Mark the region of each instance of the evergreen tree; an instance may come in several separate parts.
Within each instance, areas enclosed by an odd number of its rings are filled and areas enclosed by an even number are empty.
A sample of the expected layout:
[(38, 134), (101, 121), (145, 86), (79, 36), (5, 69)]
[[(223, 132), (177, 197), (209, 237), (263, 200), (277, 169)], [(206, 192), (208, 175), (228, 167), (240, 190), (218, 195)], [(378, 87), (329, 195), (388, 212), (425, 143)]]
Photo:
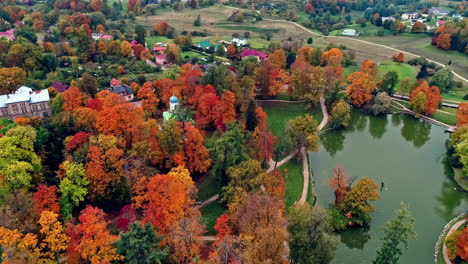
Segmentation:
[(428, 73), (426, 64), (423, 64), (421, 67), (419, 72), (416, 77), (418, 79), (424, 79), (428, 77), (429, 75)]
[(198, 15), (193, 24), (193, 25), (198, 27), (201, 26), (201, 19), (200, 15)]
[(251, 100), (248, 106), (246, 113), (246, 126), (247, 130), (252, 131), (256, 128), (257, 124), (256, 112), (255, 111), (256, 107), (254, 102), (255, 101)]
[(394, 92), (395, 87), (398, 81), (398, 76), (396, 72), (395, 71), (391, 71), (384, 75), (381, 85), (380, 83), (380, 91), (385, 92), (389, 95), (392, 95)]
[(142, 25), (136, 25), (135, 28), (135, 32), (136, 36), (135, 39), (138, 43), (143, 45), (144, 47), (145, 45), (145, 43), (146, 31)]

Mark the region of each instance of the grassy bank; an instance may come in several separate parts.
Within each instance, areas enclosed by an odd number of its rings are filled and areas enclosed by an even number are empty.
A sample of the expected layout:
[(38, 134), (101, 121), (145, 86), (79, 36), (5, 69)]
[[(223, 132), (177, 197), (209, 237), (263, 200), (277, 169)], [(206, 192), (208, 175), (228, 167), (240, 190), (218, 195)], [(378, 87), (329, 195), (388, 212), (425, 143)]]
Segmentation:
[(280, 167), (280, 170), (283, 171), (286, 176), (286, 184), (285, 199), (287, 208), (288, 208), (301, 198), (303, 182), (302, 167), (302, 161), (297, 159), (293, 158)]
[(204, 207), (200, 210), (202, 214), (202, 220), (203, 224), (205, 224), (207, 232), (206, 235), (215, 235), (216, 233), (217, 232), (213, 228), (215, 224), (218, 217), (223, 214), (226, 208), (221, 203), (215, 202)]
[(454, 172), (454, 178), (458, 185), (466, 191), (468, 191), (468, 177), (465, 177), (463, 174), (462, 169), (458, 168), (453, 168)]

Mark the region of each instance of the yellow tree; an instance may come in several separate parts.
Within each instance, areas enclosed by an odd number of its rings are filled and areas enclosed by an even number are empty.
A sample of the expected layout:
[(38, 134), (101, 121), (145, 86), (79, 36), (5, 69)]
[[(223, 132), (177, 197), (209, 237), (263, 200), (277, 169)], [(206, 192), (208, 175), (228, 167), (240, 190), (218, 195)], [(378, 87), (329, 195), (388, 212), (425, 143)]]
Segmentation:
[(99, 40), (98, 45), (98, 52), (102, 54), (107, 54), (108, 49), (107, 45), (103, 40)]
[(66, 250), (70, 238), (64, 233), (64, 229), (60, 221), (58, 221), (58, 214), (48, 211), (43, 211), (40, 216), (39, 222), (38, 222), (41, 227), (40, 232), (44, 237), (40, 246), (42, 253), (42, 257), (51, 261), (57, 261), (62, 253)]
[(268, 57), (268, 61), (273, 65), (279, 68), (284, 69), (286, 65), (286, 57), (285, 53), (283, 49), (279, 49), (274, 52)]
[(11, 68), (0, 68), (0, 94), (9, 94), (15, 92), (19, 87), (19, 86), (24, 84), (26, 79), (26, 74), (24, 70), (18, 67), (15, 67)]
[(132, 49), (130, 43), (127, 41), (123, 41), (121, 44), (120, 49), (120, 54), (121, 52), (122, 56), (127, 57), (131, 55), (132, 53)]
[(11, 230), (1, 227), (0, 228), (0, 247), (3, 251), (2, 258), (2, 263), (8, 263), (12, 264), (21, 263), (39, 263), (40, 259), (40, 252), (37, 246), (37, 236), (31, 233), (23, 234), (16, 230)]
[(372, 98), (372, 93), (376, 88), (375, 82), (374, 82), (372, 77), (367, 74), (363, 72), (354, 72), (348, 76), (348, 81), (351, 83), (346, 87), (346, 92), (351, 98), (352, 103), (356, 106), (359, 107), (369, 102)]

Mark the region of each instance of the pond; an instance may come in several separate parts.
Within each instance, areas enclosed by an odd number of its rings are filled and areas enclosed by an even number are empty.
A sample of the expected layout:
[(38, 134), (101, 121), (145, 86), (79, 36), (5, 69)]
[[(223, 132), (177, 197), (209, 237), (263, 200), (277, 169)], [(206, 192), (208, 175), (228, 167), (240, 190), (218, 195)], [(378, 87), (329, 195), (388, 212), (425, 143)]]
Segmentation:
[(353, 112), (351, 126), (343, 130), (333, 130), (322, 133), (319, 153), (308, 153), (315, 183), (314, 189), (317, 196), (317, 203), (326, 208), (334, 201), (333, 191), (328, 185), (328, 181), (332, 174), (332, 169), (337, 165), (344, 167), (350, 179), (356, 176), (356, 181), (361, 177), (369, 177), (379, 184), (384, 181), (384, 188), (381, 193), (382, 199), (374, 203), (377, 211), (371, 214), (372, 220), (369, 228), (360, 228), (347, 231), (339, 235), (340, 241), (333, 264), (370, 263), (375, 257), (383, 234), (384, 224), (394, 217), (394, 211), (399, 208), (401, 201), (408, 203), (411, 211), (416, 220), (415, 230), (417, 234), (416, 240), (410, 240), (408, 249), (400, 259), (400, 264), (434, 263), (434, 247), (440, 233), (447, 222), (467, 207), (468, 193), (459, 191), (451, 177), (453, 173), (445, 158), (445, 142), (448, 138), (448, 134), (444, 133), (444, 129), (405, 115), (390, 115), (378, 117), (369, 116), (358, 112)]

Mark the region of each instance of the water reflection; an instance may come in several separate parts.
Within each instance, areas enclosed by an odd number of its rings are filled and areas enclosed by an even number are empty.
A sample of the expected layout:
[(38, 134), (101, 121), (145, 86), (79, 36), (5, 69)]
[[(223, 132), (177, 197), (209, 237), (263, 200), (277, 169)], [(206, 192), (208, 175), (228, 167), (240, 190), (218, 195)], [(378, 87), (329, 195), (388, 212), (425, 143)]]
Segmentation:
[(403, 125), (401, 129), (401, 134), (404, 139), (409, 142), (412, 142), (414, 146), (418, 148), (424, 145), (430, 138), (430, 133), (432, 125), (427, 122), (419, 120), (416, 120), (412, 118), (406, 116), (402, 117)]
[(349, 131), (353, 131), (357, 130), (359, 131), (363, 131), (366, 129), (368, 120), (368, 116), (360, 112), (356, 111), (352, 111), (351, 114), (351, 118), (350, 125), (347, 130)]
[(395, 127), (400, 125), (401, 124), (402, 114), (393, 114), (391, 119), (392, 119), (392, 125), (395, 126)]
[(370, 240), (371, 236), (369, 233), (370, 227), (369, 229), (369, 225), (364, 227), (358, 228), (354, 228), (341, 233), (340, 235), (341, 239), (341, 242), (347, 246), (348, 248), (352, 248), (363, 249), (366, 243)]
[(442, 188), (439, 194), (436, 198), (440, 203), (435, 209), (436, 214), (448, 222), (455, 214), (461, 213), (454, 210), (461, 205), (464, 199), (465, 195), (459, 188), (456, 184), (453, 179), (453, 170), (449, 163), (448, 159), (445, 155), (441, 162), (444, 167), (444, 173), (445, 179), (442, 184)]
[(332, 157), (334, 157), (337, 152), (341, 151), (344, 147), (345, 135), (344, 131), (330, 131), (330, 132), (322, 134), (320, 138), (321, 142), (321, 143), (325, 149), (330, 155)]
[(388, 122), (387, 117), (387, 115), (380, 115), (382, 116), (377, 116), (374, 118), (370, 118), (369, 125), (369, 132), (372, 137), (378, 139), (382, 137), (386, 131), (386, 127)]

